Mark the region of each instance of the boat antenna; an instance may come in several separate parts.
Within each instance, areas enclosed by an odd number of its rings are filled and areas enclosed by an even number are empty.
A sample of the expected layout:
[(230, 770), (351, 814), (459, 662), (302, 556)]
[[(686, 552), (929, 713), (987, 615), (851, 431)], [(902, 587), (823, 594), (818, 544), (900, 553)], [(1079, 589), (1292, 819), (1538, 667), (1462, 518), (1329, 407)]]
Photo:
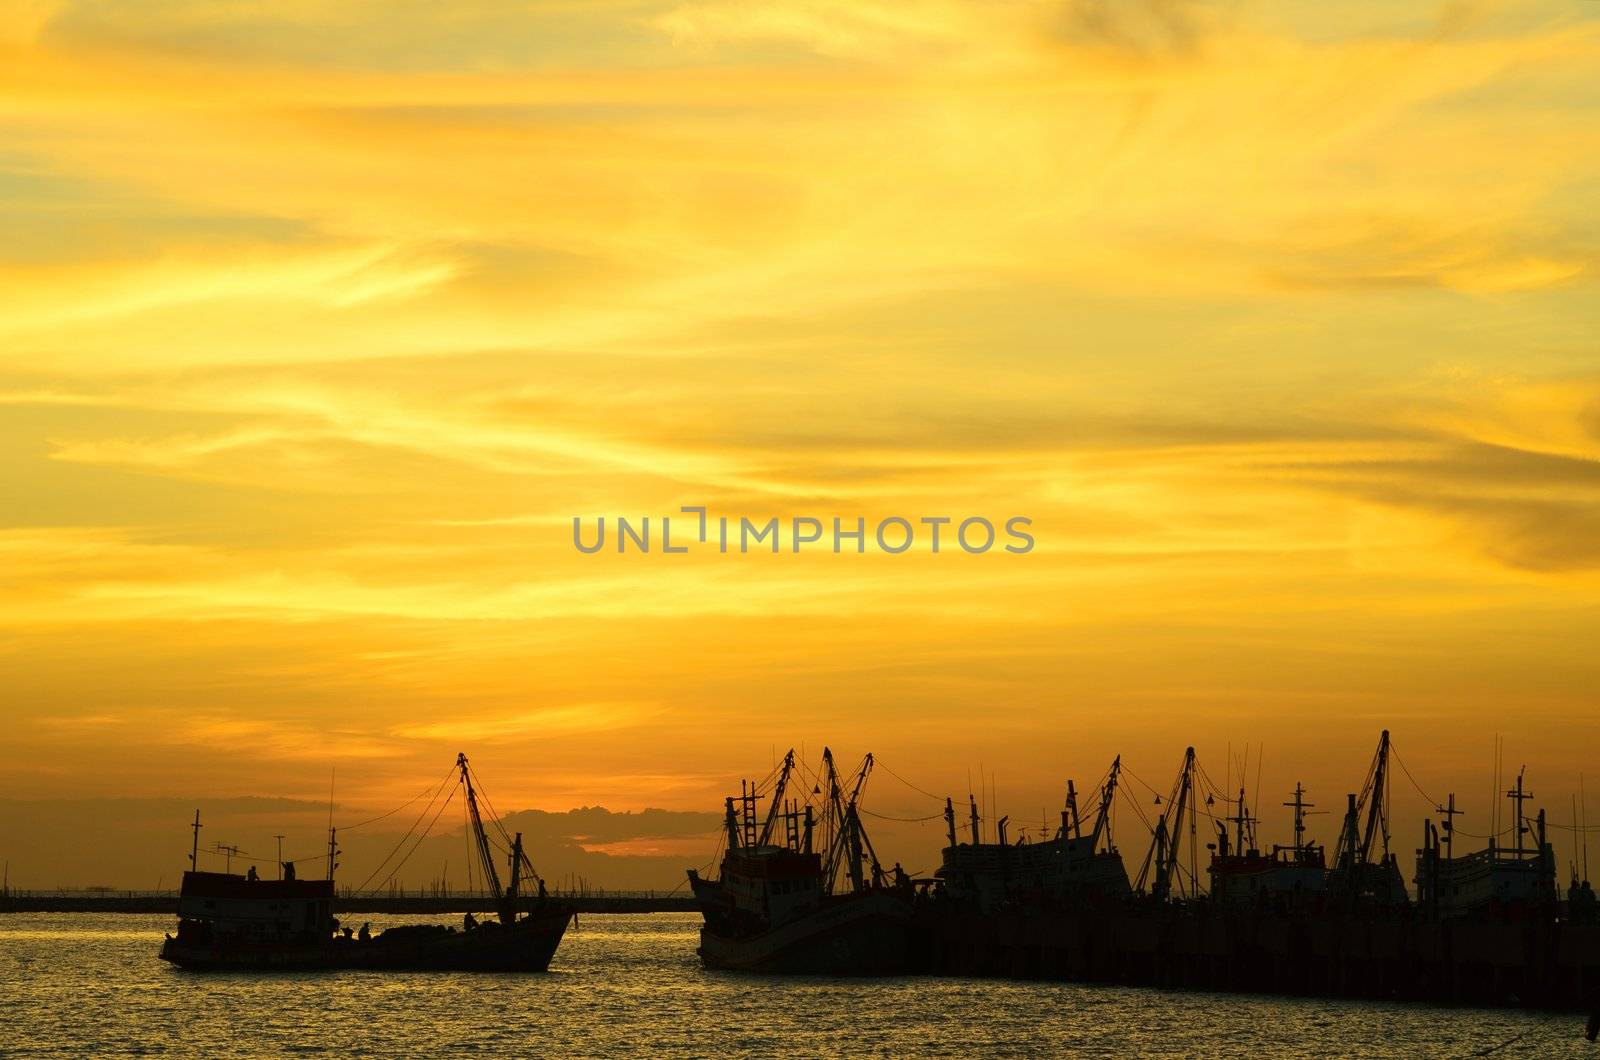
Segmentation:
[(1495, 845), (1495, 839), (1498, 832), (1499, 810), (1501, 737), (1497, 732), (1494, 736), (1494, 744), (1491, 798), (1490, 802), (1491, 810), (1490, 835), (1489, 841), (1491, 848)]
[(1573, 832), (1574, 849), (1572, 853), (1571, 866), (1573, 876), (1576, 877), (1579, 861), (1577, 849), (1577, 844), (1582, 833), (1579, 830), (1579, 819), (1577, 807), (1576, 794), (1571, 796), (1571, 821)]
[(1580, 771), (1579, 780), (1580, 829), (1583, 840), (1582, 865), (1583, 878), (1587, 881), (1589, 877), (1587, 858), (1588, 851), (1587, 814), (1586, 794), (1584, 788), (1584, 777)]
[(1448, 796), (1446, 805), (1437, 807), (1435, 812), (1445, 817), (1441, 826), (1446, 860), (1453, 858), (1453, 836), (1454, 830), (1453, 817), (1459, 815), (1464, 815), (1465, 811), (1456, 808), (1455, 795), (1452, 791)]
[(1252, 803), (1259, 808), (1260, 804), (1260, 793), (1262, 778), (1262, 768), (1264, 760), (1264, 742), (1258, 745), (1256, 778), (1255, 779), (1255, 787), (1252, 799)]
[(336, 774), (336, 764), (330, 767), (330, 785), (328, 829), (327, 878), (330, 882), (334, 879), (337, 855), (336, 842), (336, 830), (333, 823), (334, 807), (334, 789)]
[(1523, 803), (1533, 798), (1533, 794), (1524, 790), (1523, 782), (1526, 768), (1524, 764), (1517, 775), (1516, 787), (1507, 791), (1504, 796), (1514, 803), (1514, 833), (1517, 853), (1521, 853), (1524, 848), (1523, 837), (1529, 830), (1525, 823)]

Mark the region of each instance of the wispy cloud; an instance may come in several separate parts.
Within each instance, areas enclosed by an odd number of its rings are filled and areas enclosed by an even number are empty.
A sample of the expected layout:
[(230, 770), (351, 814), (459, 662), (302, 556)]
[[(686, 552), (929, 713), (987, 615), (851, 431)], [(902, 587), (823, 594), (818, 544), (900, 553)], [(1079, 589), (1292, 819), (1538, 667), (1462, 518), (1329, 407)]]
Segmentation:
[[(1271, 6), (1185, 3), (842, 1), (232, 5), (63, 2), (15, 4), (0, 29), (0, 628), (22, 786), (172, 790), (180, 778), (315, 796), (336, 757), (352, 796), (393, 796), (465, 734), (513, 754), (522, 804), (714, 805), (734, 762), (771, 755), (753, 715), (868, 744), (890, 743), (928, 770), (978, 753), (1017, 762), (1019, 793), (1055, 792), (1065, 758), (1099, 755), (1138, 718), (1137, 752), (1177, 727), (1228, 740), (1235, 726), (1323, 762), (1334, 715), (1483, 716), (1513, 696), (1553, 761), (1584, 747), (1573, 735), (1596, 665), (1580, 649), (1596, 617), (1597, 392), (1592, 78), (1600, 28), (1571, 4)], [(1040, 544), (1024, 564), (963, 556), (585, 557), (569, 547), (571, 517), (668, 515), (687, 503), (755, 516), (1030, 515)]]

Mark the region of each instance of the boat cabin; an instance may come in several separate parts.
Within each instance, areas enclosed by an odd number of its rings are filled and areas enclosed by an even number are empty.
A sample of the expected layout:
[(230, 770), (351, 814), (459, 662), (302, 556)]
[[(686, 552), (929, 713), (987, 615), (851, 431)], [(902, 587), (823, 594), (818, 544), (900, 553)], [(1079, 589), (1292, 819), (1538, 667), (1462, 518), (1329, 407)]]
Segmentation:
[(181, 942), (234, 944), (244, 946), (306, 943), (326, 940), (332, 934), (334, 922), (331, 911), (334, 889), (332, 880), (264, 880), (228, 873), (185, 871), (179, 899), (179, 938)]
[(733, 849), (725, 855), (721, 868), (721, 884), (736, 910), (778, 923), (819, 905), (822, 898), (822, 861), (817, 853), (799, 853), (777, 846)]

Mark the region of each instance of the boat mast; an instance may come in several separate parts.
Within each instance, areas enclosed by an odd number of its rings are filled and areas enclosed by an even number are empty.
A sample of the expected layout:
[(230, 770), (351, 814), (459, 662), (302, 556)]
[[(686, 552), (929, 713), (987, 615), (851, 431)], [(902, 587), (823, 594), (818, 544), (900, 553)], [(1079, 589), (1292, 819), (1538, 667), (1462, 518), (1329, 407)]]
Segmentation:
[(193, 832), (193, 837), (192, 848), (190, 858), (191, 866), (191, 870), (198, 871), (197, 859), (198, 847), (198, 833), (202, 826), (200, 819), (200, 810), (197, 808), (195, 812), (195, 818), (192, 826)]
[(740, 814), (742, 833), (742, 846), (753, 847), (757, 844), (758, 835), (755, 818), (756, 804), (760, 797), (757, 793), (757, 785), (753, 782), (741, 781)]
[(1235, 825), (1234, 854), (1243, 855), (1255, 849), (1254, 818), (1249, 815), (1246, 800), (1246, 789), (1240, 786), (1236, 815), (1225, 819)]
[(330, 788), (328, 822), (328, 830), (327, 881), (333, 881), (335, 873), (337, 852), (336, 847), (336, 830), (333, 819), (334, 811), (334, 786), (336, 775), (336, 765), (330, 768)]
[(1523, 803), (1533, 798), (1533, 793), (1525, 791), (1523, 787), (1523, 780), (1526, 768), (1524, 764), (1519, 771), (1515, 788), (1509, 790), (1505, 793), (1507, 798), (1514, 802), (1515, 810), (1514, 824), (1515, 828), (1516, 853), (1521, 854), (1524, 850), (1523, 838), (1528, 831), (1523, 812)]
[(516, 832), (509, 857), (510, 878), (501, 906), (500, 918), (503, 924), (508, 925), (515, 921), (516, 905), (521, 879), (521, 871), (523, 866), (522, 833)]
[[(1170, 896), (1173, 877), (1177, 868), (1186, 808), (1190, 814), (1190, 847), (1191, 861), (1194, 856), (1194, 812), (1189, 802), (1194, 772), (1195, 754), (1193, 747), (1188, 747), (1175, 792), (1164, 813), (1158, 818), (1151, 850), (1140, 873), (1139, 886), (1143, 887), (1147, 872), (1153, 864), (1154, 870), (1150, 893), (1157, 901), (1164, 901)], [(1191, 865), (1191, 876), (1195, 871)]]
[[(1171, 841), (1162, 882), (1162, 898), (1168, 897), (1171, 890), (1171, 880), (1177, 866), (1178, 847), (1181, 842), (1181, 830), (1183, 826), (1185, 809), (1188, 805), (1193, 781), (1195, 754), (1193, 747), (1187, 748), (1174, 819), (1175, 825), (1174, 835), (1168, 837)], [(1191, 807), (1191, 860), (1193, 856), (1194, 839), (1193, 834), (1193, 812)]]
[(862, 833), (855, 805), (852, 801), (847, 810), (847, 865), (853, 891), (858, 893), (864, 890), (862, 838)]
[(502, 889), (491, 846), (484, 828), (468, 766), (468, 760), (464, 753), (458, 753), (457, 765), (466, 791), (467, 803), (475, 839), (475, 843), (486, 881), (500, 906), (502, 923), (510, 921), (505, 912), (509, 895)]
[(782, 816), (785, 825), (784, 844), (784, 849), (794, 853), (803, 853), (800, 808), (796, 801), (790, 799)]
[[(1382, 832), (1384, 862), (1388, 861), (1389, 841), (1387, 814), (1387, 762), (1390, 742), (1388, 729), (1383, 731), (1360, 797), (1353, 793), (1347, 794), (1347, 810), (1335, 860), (1336, 866), (1351, 873), (1350, 884), (1358, 892), (1362, 884), (1356, 875), (1362, 867), (1372, 864), (1371, 852), (1374, 839)], [(1361, 826), (1360, 818), (1363, 808), (1367, 811), (1365, 827)]]
[(1304, 821), (1305, 811), (1315, 805), (1304, 801), (1303, 796), (1305, 792), (1301, 783), (1297, 781), (1292, 802), (1288, 802), (1281, 805), (1294, 807), (1294, 847), (1297, 859), (1305, 849), (1305, 825)]
[(1383, 730), (1375, 757), (1370, 791), (1371, 795), (1366, 823), (1362, 836), (1360, 859), (1362, 863), (1369, 863), (1375, 833), (1381, 828), (1384, 860), (1389, 856), (1389, 836), (1387, 816), (1387, 763), (1390, 741), (1389, 730)]
[(874, 882), (878, 882), (881, 871), (878, 860), (864, 831), (859, 814), (859, 799), (874, 763), (874, 756), (869, 752), (864, 758), (862, 766), (855, 780), (846, 809), (846, 820), (848, 840), (848, 868), (853, 890), (857, 892), (864, 890), (864, 877), (863, 852), (871, 853)]
[(1108, 847), (1112, 842), (1110, 832), (1110, 817), (1113, 800), (1120, 770), (1120, 755), (1117, 755), (1113, 762), (1102, 790), (1101, 801), (1094, 827), (1090, 846), (1091, 852), (1098, 849), (1099, 840), (1103, 833), (1107, 837)]
[(727, 796), (725, 803), (725, 826), (728, 848), (732, 850), (737, 849), (741, 846), (738, 822), (734, 805), (734, 796)]
[(863, 886), (862, 851), (862, 831), (857, 810), (858, 800), (875, 761), (870, 753), (865, 756), (862, 766), (855, 778), (848, 800), (843, 796), (831, 751), (825, 748), (824, 754), (827, 776), (827, 818), (836, 825), (830, 834), (824, 865), (824, 883), (831, 894), (841, 868), (845, 869), (855, 889), (861, 890)]
[(1351, 872), (1358, 862), (1359, 846), (1357, 797), (1355, 793), (1347, 793), (1347, 809), (1336, 858), (1336, 867)]
[(825, 747), (822, 756), (824, 767), (826, 789), (822, 796), (825, 800), (823, 817), (825, 849), (823, 859), (823, 885), (825, 894), (833, 892), (839, 865), (840, 848), (843, 844), (846, 825), (843, 809), (843, 801), (838, 779), (837, 770), (830, 748)]

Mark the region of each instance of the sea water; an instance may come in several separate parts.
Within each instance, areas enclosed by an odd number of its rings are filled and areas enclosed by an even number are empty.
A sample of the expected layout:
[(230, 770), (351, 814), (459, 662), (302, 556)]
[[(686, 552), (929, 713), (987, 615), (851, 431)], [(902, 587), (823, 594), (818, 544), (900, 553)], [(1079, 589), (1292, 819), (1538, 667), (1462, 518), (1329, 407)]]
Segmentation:
[[(1083, 1055), (1088, 1056), (1600, 1056), (1582, 1037), (1583, 1015), (1165, 991), (1078, 984), (949, 978), (846, 979), (753, 977), (703, 970), (695, 955), (699, 917), (685, 914), (581, 915), (545, 974), (335, 973), (206, 974), (178, 970), (156, 959), (170, 916), (78, 914), (0, 914), (0, 1056), (117, 1056), (238, 1057), (303, 1055), (409, 1057), (810, 1055), (907, 1056)], [(401, 922), (460, 922), (458, 917), (372, 916), (373, 930)]]

